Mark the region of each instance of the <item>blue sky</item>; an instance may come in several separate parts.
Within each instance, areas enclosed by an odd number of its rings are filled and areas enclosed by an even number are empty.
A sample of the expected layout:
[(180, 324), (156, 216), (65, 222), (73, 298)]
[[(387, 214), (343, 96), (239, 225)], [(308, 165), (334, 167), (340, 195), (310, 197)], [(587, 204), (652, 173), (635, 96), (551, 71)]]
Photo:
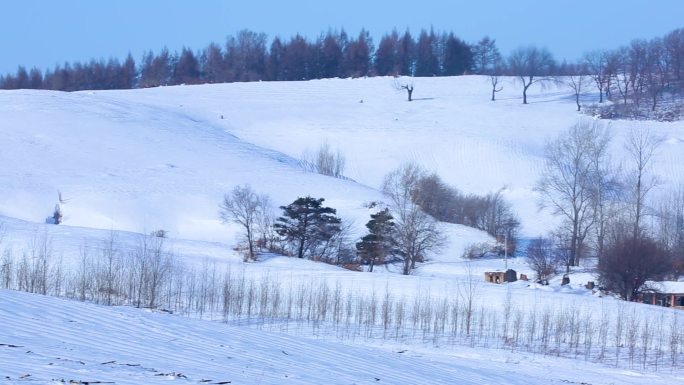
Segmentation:
[(467, 42), (474, 42), (486, 35), (494, 37), (504, 55), (519, 46), (533, 44), (546, 47), (559, 59), (575, 60), (587, 51), (600, 48), (615, 48), (637, 38), (652, 38), (684, 26), (684, 0), (476, 0), (464, 1), (434, 0), (397, 1), (351, 0), (336, 2), (305, 0), (239, 0), (3, 0), (0, 8), (4, 17), (0, 25), (0, 73), (14, 72), (17, 66), (52, 68), (56, 64), (111, 56), (122, 58), (130, 51), (136, 60), (140, 60), (143, 51), (151, 49), (156, 52), (165, 45), (173, 51), (186, 46), (198, 51), (212, 41), (224, 44), (226, 36), (246, 28), (273, 36), (289, 37), (297, 33), (313, 38), (329, 28), (344, 27), (349, 34), (356, 34), (363, 27), (369, 30), (377, 43), (381, 35), (395, 27), (401, 31), (408, 27), (415, 34), (422, 28), (433, 26), (436, 30), (450, 30)]

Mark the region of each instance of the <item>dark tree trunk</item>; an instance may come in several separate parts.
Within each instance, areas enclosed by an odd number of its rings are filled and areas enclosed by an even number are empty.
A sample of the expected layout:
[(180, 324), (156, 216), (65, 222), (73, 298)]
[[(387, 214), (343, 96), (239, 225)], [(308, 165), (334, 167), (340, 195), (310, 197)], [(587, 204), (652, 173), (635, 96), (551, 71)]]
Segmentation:
[(527, 94), (526, 94), (528, 89), (533, 83), (533, 78), (531, 75), (528, 80), (527, 78), (523, 76), (519, 77), (521, 78), (523, 85), (523, 104), (528, 104), (527, 101)]
[(303, 258), (304, 246), (305, 242), (305, 238), (302, 236), (300, 239), (300, 244), (298, 250), (298, 258)]
[(409, 275), (410, 271), (411, 271), (410, 266), (410, 259), (407, 255), (404, 260), (403, 273), (403, 275)]
[(254, 243), (252, 235), (250, 230), (248, 226), (247, 230), (247, 234), (249, 251), (249, 257), (251, 260), (255, 260), (254, 256), (254, 252), (253, 243)]

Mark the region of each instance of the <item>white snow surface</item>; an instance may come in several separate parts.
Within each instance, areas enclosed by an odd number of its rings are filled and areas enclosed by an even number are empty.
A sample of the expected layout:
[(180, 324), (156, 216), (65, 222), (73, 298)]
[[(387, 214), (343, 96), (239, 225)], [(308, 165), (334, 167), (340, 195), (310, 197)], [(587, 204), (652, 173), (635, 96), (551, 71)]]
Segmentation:
[(216, 322), (204, 321), (128, 307), (107, 307), (11, 291), (0, 290), (0, 384), (43, 384), (112, 382), (118, 384), (194, 383), (271, 384), (527, 384), (674, 384), (684, 380), (681, 375), (641, 373), (573, 360), (500, 351), (464, 348), (452, 350), (426, 349), (389, 344), (348, 344), (320, 339), (309, 339)]
[[(571, 285), (560, 287), (560, 276), (547, 287), (521, 282), (508, 285), (483, 284), (482, 273), (506, 268), (501, 258), (468, 262), (460, 258), (468, 245), (493, 241), (486, 233), (460, 225), (444, 225), (449, 242), (409, 277), (398, 275), (392, 268), (376, 267), (374, 274), (352, 272), (333, 266), (279, 256), (263, 256), (259, 262), (244, 264), (233, 250), (240, 228), (218, 220), (218, 202), (236, 185), (249, 184), (256, 192), (269, 194), (276, 206), (288, 204), (299, 196), (324, 197), (353, 228), (353, 235), (361, 236), (372, 211), (366, 204), (387, 199), (378, 191), (384, 175), (407, 162), (416, 162), (466, 193), (483, 194), (501, 189), (521, 218), (524, 236), (544, 235), (556, 221), (549, 213), (539, 212), (533, 188), (541, 170), (544, 144), (585, 116), (576, 113), (571, 93), (562, 88), (530, 89), (529, 105), (521, 105), (520, 91), (513, 79), (506, 79), (496, 102), (489, 101), (489, 78), (474, 76), (414, 79), (416, 100), (410, 103), (392, 88), (393, 78), (335, 79), (300, 82), (265, 82), (169, 87), (139, 90), (64, 93), (43, 91), (0, 91), (0, 197), (1, 247), (19, 252), (46, 238), (55, 255), (75, 263), (83, 245), (98, 245), (114, 233), (122, 253), (135, 248), (140, 235), (159, 229), (169, 230), (168, 248), (187, 263), (218, 263), (251, 276), (265, 276), (293, 286), (316, 278), (358, 293), (389, 289), (395, 298), (410, 298), (427, 293), (433, 298), (454, 296), (469, 277), (477, 278), (478, 302), (496, 307), (512, 292), (513, 307), (528, 310), (554, 306), (602, 311), (624, 307), (622, 302), (594, 295), (582, 285), (594, 277), (584, 271), (573, 274)], [(443, 349), (386, 341), (337, 341), (333, 336), (305, 337), (124, 307), (114, 308), (0, 290), (0, 383), (57, 383), (59, 379), (82, 381), (114, 381), (118, 384), (156, 383), (175, 379), (197, 384), (202, 379), (252, 384), (311, 383), (350, 384), (354, 383), (537, 384), (571, 383), (604, 384), (672, 384), (684, 381), (680, 373), (645, 373), (582, 361), (500, 350), (454, 346)], [(631, 127), (647, 126), (664, 140), (655, 158), (653, 172), (664, 182), (657, 188), (663, 191), (684, 182), (684, 123), (614, 121), (607, 124), (613, 134), (612, 155), (618, 161), (625, 159), (624, 138)], [(302, 170), (298, 160), (305, 152), (312, 153), (324, 142), (342, 153), (347, 160), (346, 179), (335, 179)], [(65, 224), (57, 226), (43, 224), (57, 202), (60, 192)], [(647, 319), (667, 310), (629, 304), (634, 313)], [(507, 266), (532, 276), (522, 258), (511, 258)], [(176, 372), (188, 377), (157, 376)]]
[[(217, 219), (217, 206), (222, 196), (237, 184), (249, 184), (257, 191), (270, 194), (277, 206), (287, 204), (300, 195), (322, 197), (362, 231), (368, 215), (362, 203), (384, 199), (377, 191), (385, 174), (408, 162), (415, 162), (465, 192), (482, 194), (502, 189), (521, 217), (525, 236), (544, 234), (555, 220), (538, 212), (534, 186), (542, 165), (543, 145), (583, 117), (575, 111), (571, 93), (562, 88), (530, 89), (530, 105), (521, 104), (519, 86), (507, 78), (496, 102), (489, 101), (488, 77), (464, 76), (451, 78), (415, 78), (415, 101), (410, 103), (392, 88), (392, 78), (334, 79), (299, 82), (263, 82), (171, 87), (120, 91), (94, 91), (70, 93), (39, 91), (0, 91), (0, 133), (4, 143), (0, 156), (0, 171), (4, 180), (0, 187), (0, 214), (39, 223), (52, 213), (59, 191), (66, 202), (63, 206), (66, 225), (141, 232), (164, 228), (174, 237), (223, 242), (235, 241)], [(632, 126), (648, 126), (665, 141), (655, 160), (655, 171), (665, 189), (684, 181), (684, 123), (607, 122), (613, 134), (614, 159), (624, 159), (624, 135)], [(297, 162), (305, 152), (312, 153), (325, 143), (344, 154), (347, 165), (345, 175), (354, 181), (330, 178), (302, 171)], [(589, 94), (584, 101), (594, 101)]]

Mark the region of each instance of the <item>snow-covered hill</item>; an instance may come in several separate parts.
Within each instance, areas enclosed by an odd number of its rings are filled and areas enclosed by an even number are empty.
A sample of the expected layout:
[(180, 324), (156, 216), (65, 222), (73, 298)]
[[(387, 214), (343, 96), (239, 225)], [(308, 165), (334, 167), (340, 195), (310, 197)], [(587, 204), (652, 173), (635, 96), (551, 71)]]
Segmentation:
[[(492, 241), (484, 232), (462, 226), (446, 226), (447, 246), (407, 278), (381, 266), (373, 274), (352, 272), (339, 267), (278, 256), (266, 256), (256, 263), (244, 263), (234, 249), (239, 228), (219, 222), (218, 205), (223, 195), (237, 185), (248, 184), (258, 192), (268, 194), (276, 206), (288, 204), (298, 196), (324, 197), (352, 227), (353, 235), (361, 235), (370, 212), (367, 203), (386, 199), (378, 190), (384, 175), (407, 162), (415, 162), (465, 192), (483, 194), (501, 189), (521, 217), (525, 236), (544, 234), (555, 221), (549, 214), (538, 211), (533, 187), (539, 175), (545, 142), (580, 120), (569, 91), (555, 87), (530, 90), (530, 105), (522, 105), (514, 79), (506, 79), (496, 102), (489, 101), (488, 79), (474, 75), (452, 78), (415, 78), (414, 103), (394, 90), (391, 78), (351, 79), (167, 87), (139, 90), (65, 93), (41, 91), (0, 91), (0, 249), (9, 250), (17, 262), (49, 251), (52, 267), (73, 269), (88, 258), (100, 258), (102, 243), (115, 238), (117, 251), (129, 262), (143, 235), (162, 228), (170, 233), (166, 246), (182, 263), (174, 267), (174, 281), (191, 269), (192, 281), (212, 268), (221, 273), (243, 274), (253, 283), (272, 281), (292, 301), (293, 289), (321, 282), (351, 298), (347, 308), (360, 318), (369, 302), (390, 292), (394, 306), (405, 300), (395, 329), (416, 333), (417, 327), (400, 323), (409, 318), (409, 304), (438, 312), (443, 303), (456, 310), (449, 322), (462, 331), (463, 302), (470, 292), (475, 294), (473, 319), (496, 330), (503, 325), (503, 306), (510, 307), (532, 342), (539, 331), (522, 326), (538, 322), (537, 314), (553, 315), (555, 324), (565, 327), (558, 314), (581, 314), (582, 335), (591, 343), (594, 324), (605, 321), (606, 334), (628, 319), (639, 332), (653, 333), (645, 345), (644, 366), (657, 366), (668, 350), (657, 345), (671, 336), (683, 339), (675, 314), (666, 309), (636, 305), (625, 306), (611, 298), (602, 298), (583, 287), (591, 274), (577, 274), (569, 286), (542, 286), (521, 282), (505, 286), (484, 284), (483, 272), (511, 267), (532, 274), (522, 259), (465, 261), (460, 256), (470, 244)], [(565, 383), (672, 383), (682, 380), (680, 373), (655, 375), (608, 369), (600, 365), (481, 348), (485, 343), (444, 343), (449, 349), (429, 348), (411, 339), (339, 342), (336, 335), (318, 334), (319, 340), (308, 340), (306, 331), (285, 335), (253, 330), (236, 322), (233, 326), (126, 308), (106, 308), (0, 290), (0, 378), (14, 384), (27, 379), (45, 383), (58, 379), (126, 383), (150, 383), (169, 379), (168, 373), (184, 374), (176, 379), (195, 383), (203, 379), (241, 383)], [(666, 189), (684, 182), (684, 123), (643, 123), (617, 121), (608, 123), (613, 134), (612, 155), (618, 161), (625, 157), (624, 136), (631, 126), (646, 125), (664, 140), (652, 168)], [(305, 171), (298, 160), (326, 143), (346, 157), (346, 179), (336, 179)], [(61, 197), (65, 223), (56, 226), (43, 223)], [(584, 357), (606, 362), (595, 345), (585, 343)], [(564, 356), (578, 355), (578, 348), (562, 340)], [(520, 351), (552, 351), (521, 342)], [(477, 338), (491, 338), (483, 325)], [(653, 321), (669, 325), (652, 332)], [(511, 346), (495, 338), (494, 346)], [(64, 280), (76, 280), (76, 270)]]
[(7, 384), (85, 384), (107, 383), (139, 385), (175, 382), (189, 384), (508, 384), (542, 385), (570, 383), (599, 384), (674, 384), (684, 380), (681, 376), (670, 374), (645, 374), (574, 360), (535, 356), (505, 351), (494, 352), (478, 349), (437, 350), (368, 341), (341, 343), (322, 338), (318, 339), (298, 337), (216, 322), (203, 321), (127, 307), (105, 307), (10, 291), (0, 290), (0, 383)]
[[(249, 183), (257, 191), (270, 194), (277, 205), (287, 204), (296, 197), (308, 194), (324, 198), (361, 229), (368, 215), (362, 203), (383, 198), (376, 192), (384, 175), (406, 162), (413, 160), (465, 192), (484, 193), (504, 189), (504, 196), (512, 201), (523, 222), (523, 234), (534, 236), (546, 231), (553, 220), (537, 211), (533, 186), (539, 174), (544, 143), (578, 121), (569, 91), (562, 89), (531, 90), (530, 105), (521, 105), (518, 85), (508, 78), (496, 102), (489, 101), (487, 78), (475, 76), (415, 79), (415, 101), (410, 103), (392, 87), (392, 78), (314, 80), (306, 82), (267, 82), (169, 87), (139, 90), (66, 93), (39, 91), (0, 91), (0, 131), (4, 145), (0, 153), (0, 171), (2, 176), (0, 210), (2, 215), (38, 222), (50, 215), (61, 191), (67, 225), (134, 231), (168, 230), (174, 237), (230, 242), (234, 240), (217, 219), (217, 206), (223, 194), (238, 184)], [(624, 155), (623, 138), (627, 127), (647, 124), (666, 140), (656, 160), (655, 172), (670, 186), (684, 180), (684, 123), (638, 123), (617, 121), (610, 123), (616, 159)], [(358, 183), (325, 177), (303, 171), (297, 164), (303, 153), (314, 151), (325, 142), (347, 158), (346, 175)]]

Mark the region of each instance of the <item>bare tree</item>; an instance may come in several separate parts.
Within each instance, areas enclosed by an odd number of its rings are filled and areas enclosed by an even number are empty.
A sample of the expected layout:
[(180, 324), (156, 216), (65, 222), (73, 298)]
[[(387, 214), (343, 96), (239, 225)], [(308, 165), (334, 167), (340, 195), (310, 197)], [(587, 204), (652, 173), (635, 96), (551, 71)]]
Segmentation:
[[(595, 232), (595, 246), (596, 256), (600, 259), (603, 254), (606, 241), (607, 226), (612, 219), (617, 217), (621, 209), (621, 205), (624, 197), (624, 186), (620, 178), (620, 169), (614, 166), (607, 152), (608, 147), (599, 143), (592, 154), (592, 173), (594, 181), (594, 206), (595, 224), (594, 228)], [(610, 136), (610, 132), (605, 132), (606, 140)]]
[(684, 70), (684, 29), (680, 28), (673, 31), (666, 35), (663, 42), (665, 47), (667, 60), (671, 69), (672, 78), (675, 88), (679, 87), (679, 91), (681, 91), (682, 84), (681, 83)]
[(647, 194), (658, 184), (658, 180), (654, 177), (648, 175), (651, 165), (651, 161), (662, 141), (650, 132), (648, 128), (638, 128), (631, 131), (627, 139), (626, 148), (631, 157), (633, 167), (630, 173), (628, 184), (632, 186), (633, 233), (633, 238), (638, 238), (642, 231), (642, 222)]
[(113, 230), (111, 230), (108, 238), (103, 242), (102, 255), (103, 264), (101, 270), (103, 285), (100, 289), (105, 292), (105, 305), (112, 305), (113, 296), (117, 293), (117, 283), (121, 268), (119, 257), (119, 253), (117, 249), (117, 241), (116, 236)]
[(629, 72), (631, 88), (632, 88), (632, 99), (637, 111), (640, 105), (646, 83), (647, 59), (648, 43), (642, 39), (638, 39), (632, 41), (628, 49)]
[(491, 76), (490, 74), (490, 82), (492, 87), (491, 92), (491, 101), (495, 101), (495, 96), (497, 92), (499, 92), (503, 90), (503, 85), (499, 85), (499, 75), (492, 74)]
[(596, 122), (580, 121), (559, 138), (547, 144), (545, 152), (545, 165), (540, 179), (537, 184), (536, 189), (540, 194), (540, 207), (550, 209), (556, 214), (562, 216), (567, 223), (570, 243), (569, 267), (578, 265), (585, 239), (597, 219), (594, 214), (596, 197), (596, 177), (593, 173), (596, 169), (593, 165), (596, 152), (604, 153), (609, 141), (608, 133)]
[(676, 191), (672, 192), (661, 201), (657, 213), (658, 231), (660, 242), (668, 249), (670, 254), (673, 258), (674, 268), (674, 274), (677, 276), (684, 274), (684, 189), (680, 186)]
[(600, 284), (608, 290), (619, 295), (625, 300), (635, 300), (639, 294), (652, 289), (646, 286), (647, 281), (661, 279), (671, 271), (672, 266), (665, 250), (657, 243), (650, 238), (638, 236), (638, 238), (624, 237), (608, 247), (604, 256), (599, 262), (598, 271)]
[(0, 284), (2, 288), (9, 289), (11, 288), (14, 280), (14, 274), (13, 276), (15, 266), (13, 257), (10, 249), (5, 249), (3, 253), (2, 260), (0, 260)]
[(158, 299), (160, 291), (168, 277), (173, 265), (172, 260), (172, 255), (165, 250), (164, 245), (164, 238), (153, 236), (146, 236), (150, 239), (148, 243), (150, 248), (146, 249), (150, 252), (146, 256), (148, 261), (147, 276), (147, 285), (148, 289), (147, 296), (147, 307), (152, 308), (158, 306)]
[(527, 247), (527, 262), (530, 267), (535, 273), (538, 280), (543, 281), (556, 274), (559, 266), (559, 258), (554, 248), (553, 242), (547, 238), (540, 237), (532, 240)]
[(615, 80), (615, 84), (618, 90), (619, 94), (623, 100), (623, 103), (626, 107), (630, 89), (634, 79), (631, 75), (631, 65), (627, 48), (622, 47), (613, 54), (613, 59), (615, 63), (615, 72), (614, 76)]
[(248, 246), (249, 251), (246, 259), (256, 260), (255, 247), (255, 237), (258, 230), (258, 225), (268, 202), (268, 197), (258, 195), (247, 185), (243, 186), (236, 186), (230, 194), (226, 194), (221, 204), (219, 213), (221, 220), (225, 223), (232, 222), (242, 226)]
[(608, 87), (608, 79), (609, 75), (608, 70), (608, 55), (606, 51), (598, 50), (597, 51), (593, 51), (585, 55), (584, 60), (590, 74), (599, 92), (599, 103), (603, 103), (604, 90)]
[(269, 250), (275, 249), (275, 243), (278, 237), (273, 228), (275, 220), (274, 206), (269, 196), (264, 194), (260, 195), (261, 209), (257, 212), (257, 216), (256, 220), (259, 237), (257, 244)]
[(495, 43), (495, 39), (491, 39), (486, 36), (477, 43), (473, 48), (473, 55), (474, 69), (476, 73), (484, 75), (489, 75), (492, 88), (491, 91), (491, 101), (495, 101), (495, 94), (503, 90), (503, 86), (499, 84), (500, 77), (504, 71), (504, 64), (500, 53)]
[(319, 146), (319, 148), (313, 156), (308, 151), (303, 154), (302, 159), (303, 166), (308, 170), (321, 174), (342, 179), (345, 167), (345, 156), (338, 150), (334, 153), (327, 142)]
[(547, 49), (532, 46), (524, 48), (519, 48), (514, 51), (509, 58), (509, 68), (512, 74), (518, 77), (523, 86), (523, 104), (527, 104), (527, 92), (530, 86), (537, 83), (542, 83), (549, 80), (549, 76), (555, 64), (554, 60), (550, 52)]
[(412, 94), (414, 90), (414, 84), (412, 80), (410, 81), (407, 79), (403, 79), (395, 78), (393, 83), (393, 87), (398, 91), (406, 90), (407, 94), (407, 97), (409, 102), (413, 100), (412, 98)]
[(567, 75), (562, 78), (564, 79), (563, 83), (569, 87), (573, 92), (575, 99), (577, 110), (578, 113), (581, 110), (580, 97), (583, 93), (587, 83), (589, 82), (589, 76), (587, 75), (588, 71), (586, 67), (579, 65), (581, 66), (573, 66)]
[(444, 237), (436, 221), (430, 216), (424, 213), (417, 204), (412, 201), (420, 179), (425, 175), (424, 171), (414, 164), (407, 164), (392, 172), (385, 177), (382, 189), (384, 193), (390, 197), (396, 226), (397, 248), (403, 259), (403, 274), (408, 276), (415, 267), (416, 262), (424, 261), (427, 252), (436, 250), (444, 244)]
[(671, 64), (666, 55), (666, 49), (662, 39), (657, 38), (652, 40), (648, 43), (645, 67), (645, 80), (646, 90), (651, 98), (651, 110), (655, 112), (658, 99), (669, 83), (670, 67)]
[(158, 305), (157, 300), (162, 286), (167, 279), (171, 270), (172, 262), (171, 255), (164, 249), (164, 238), (156, 236), (153, 234), (141, 234), (136, 249), (131, 252), (132, 264), (129, 277), (131, 288), (131, 293), (134, 294), (134, 303), (136, 307), (146, 306), (152, 308)]

